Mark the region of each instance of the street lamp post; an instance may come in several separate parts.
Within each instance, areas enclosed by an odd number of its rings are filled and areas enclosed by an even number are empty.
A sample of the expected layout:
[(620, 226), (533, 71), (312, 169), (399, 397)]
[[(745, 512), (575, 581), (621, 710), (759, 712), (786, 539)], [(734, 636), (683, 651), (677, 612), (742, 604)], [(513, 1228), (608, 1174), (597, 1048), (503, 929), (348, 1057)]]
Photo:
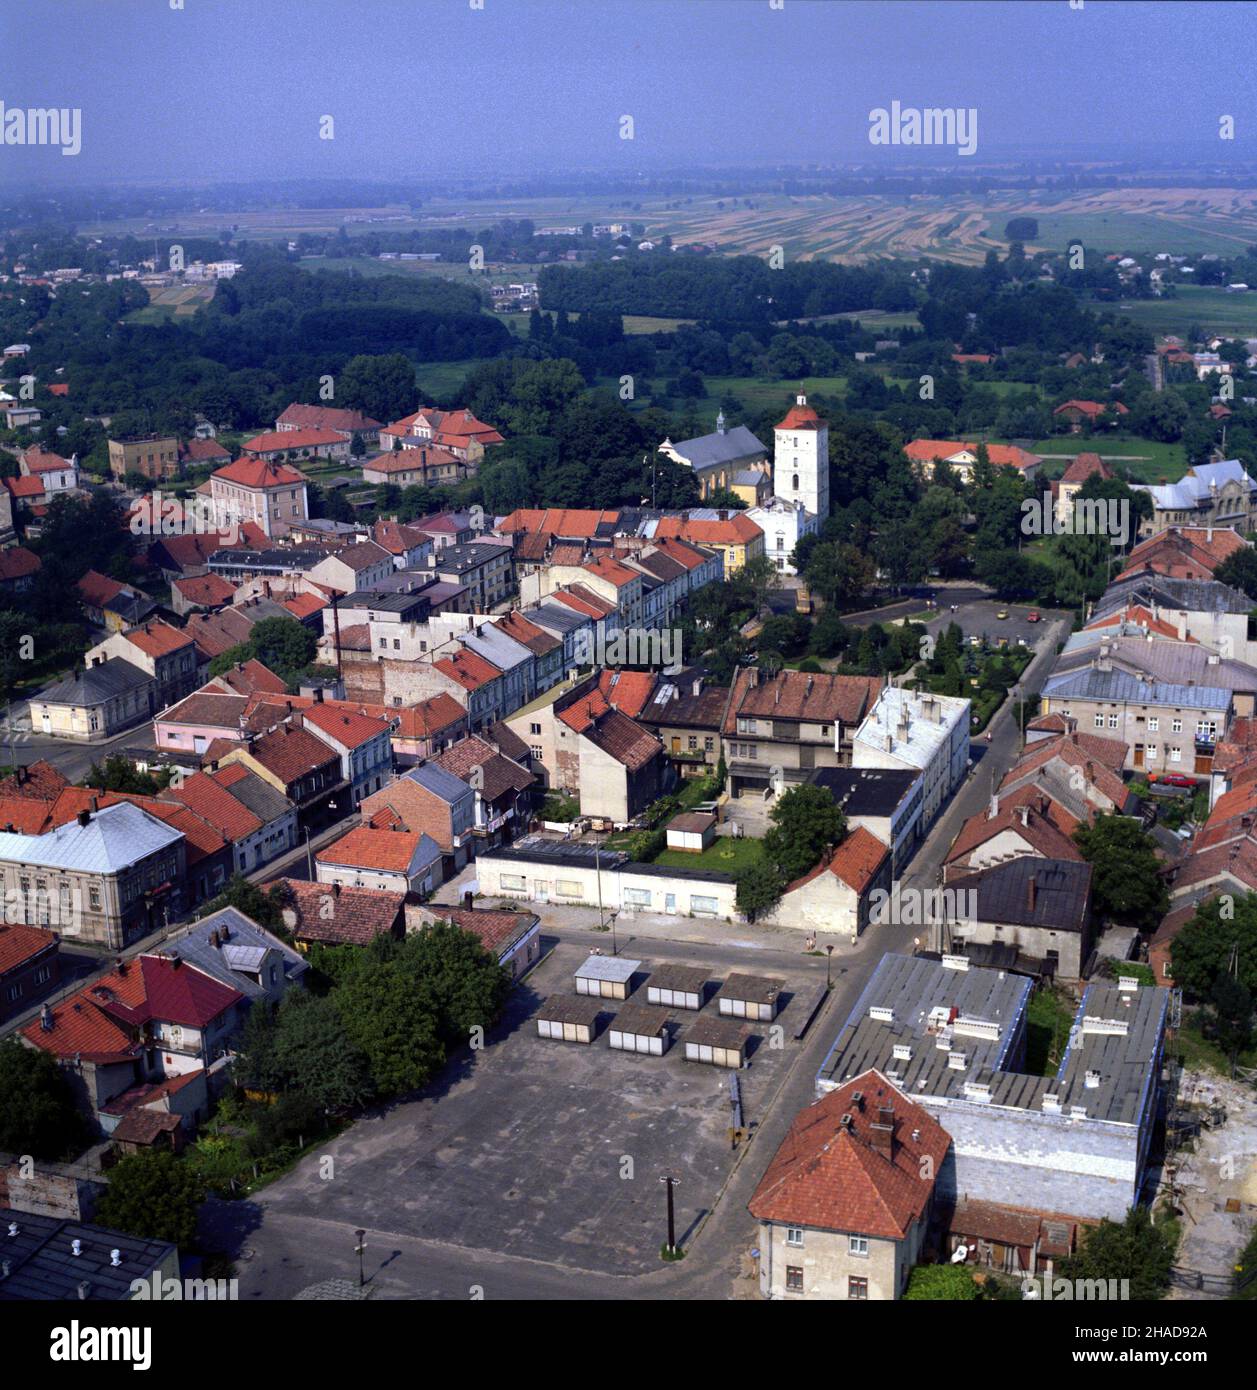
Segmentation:
[(676, 1255), (674, 1196), (674, 1188), (679, 1180), (669, 1175), (660, 1178), (661, 1182), (665, 1184), (667, 1192), (667, 1219), (668, 1225), (667, 1250), (669, 1255)]
[(832, 991), (832, 980), (831, 976), (832, 956), (834, 949), (834, 944), (826, 944), (827, 964), (827, 992)]
[(366, 1230), (360, 1228), (355, 1231), (357, 1242), (355, 1250), (359, 1258), (359, 1289), (363, 1288), (365, 1284), (364, 1255), (366, 1247), (365, 1242)]

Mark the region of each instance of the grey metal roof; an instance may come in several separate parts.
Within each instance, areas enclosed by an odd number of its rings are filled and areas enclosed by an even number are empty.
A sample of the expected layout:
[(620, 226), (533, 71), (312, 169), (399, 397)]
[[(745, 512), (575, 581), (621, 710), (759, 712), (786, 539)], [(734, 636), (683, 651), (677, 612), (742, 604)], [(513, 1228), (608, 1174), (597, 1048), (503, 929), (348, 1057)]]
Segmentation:
[(409, 770), (403, 776), (415, 782), (453, 806), (472, 794), (470, 788), (458, 778), (435, 763), (429, 762)]
[[(1199, 684), (1248, 692), (1257, 691), (1257, 668), (1239, 661), (1221, 657), (1200, 644), (1165, 640), (1149, 640), (1144, 636), (1128, 636), (1104, 641), (1100, 631), (1075, 633), (1057, 660), (1053, 674), (1080, 669), (1096, 659), (1098, 646), (1106, 646), (1108, 657), (1114, 664), (1134, 674), (1142, 673), (1152, 679), (1177, 684)], [(1083, 637), (1102, 640), (1078, 642)]]
[(183, 840), (183, 834), (130, 802), (122, 802), (94, 812), (85, 826), (74, 820), (42, 835), (26, 835), (8, 832), (0, 833), (0, 861), (107, 874), (117, 872), (157, 852)]
[(1092, 616), (1092, 622), (1134, 602), (1148, 608), (1167, 609), (1171, 611), (1221, 613), (1249, 613), (1253, 602), (1240, 591), (1216, 580), (1183, 579), (1139, 573), (1126, 578), (1114, 580), (1097, 603)]
[(582, 965), (574, 971), (574, 978), (580, 978), (619, 983), (628, 983), (636, 972), (642, 968), (642, 961), (634, 959), (591, 954)]
[(535, 608), (522, 610), (523, 616), (537, 625), (563, 635), (591, 625), (591, 620), (587, 615), (579, 613), (562, 605), (546, 602)]
[[(1061, 1116), (1132, 1125), (1145, 1120), (1159, 1064), (1170, 991), (1155, 986), (1127, 990), (1106, 981), (1089, 984), (1077, 1011), (1066, 1051), (1056, 1076), (1040, 1077), (1006, 1070), (1004, 1063), (1020, 1028), (1032, 987), (1030, 979), (974, 966), (960, 971), (935, 960), (890, 954), (884, 957), (844, 1025), (816, 1078), (823, 1089), (833, 1088), (875, 1066), (911, 1098), (964, 1101), (966, 1084), (988, 1085), (990, 1105), (1051, 1113), (1043, 1099), (1053, 1098)], [(894, 1010), (890, 1020), (869, 1014), (873, 1008)], [(911, 1050), (911, 1057), (894, 1057), (895, 1045)], [(961, 1069), (948, 1065), (952, 1053), (964, 1059)], [(931, 1011), (938, 1011), (938, 1021), (931, 1023)], [(954, 1007), (954, 1022), (944, 1022)]]
[[(267, 950), (278, 951), (284, 960), (284, 976), (291, 984), (301, 979), (311, 968), (305, 957), (236, 908), (221, 908), (164, 942), (163, 949), (237, 990), (250, 999), (262, 998), (268, 991), (238, 970), (256, 970)], [(227, 933), (227, 939), (216, 946), (210, 939), (216, 933)]]
[(1080, 670), (1050, 676), (1044, 684), (1042, 695), (1060, 699), (1071, 698), (1158, 705), (1179, 708), (1203, 709), (1225, 711), (1231, 705), (1231, 691), (1220, 686), (1176, 684), (1157, 681), (1145, 681), (1127, 672), (1116, 669), (1105, 671), (1088, 666)]
[(228, 791), (267, 825), (295, 810), (294, 803), (263, 779), (251, 772), (229, 785)]
[(465, 646), (503, 670), (510, 670), (533, 661), (533, 654), (529, 649), (490, 624), (485, 624), (482, 628), (461, 635), (459, 640)]
[(692, 468), (699, 469), (735, 462), (747, 458), (766, 455), (768, 450), (746, 426), (738, 425), (733, 428), (674, 443), (672, 447), (677, 455), (687, 460)]
[(39, 703), (79, 705), (98, 703), (121, 696), (145, 684), (153, 684), (153, 678), (141, 668), (119, 657), (111, 657), (103, 663), (77, 671), (74, 675), (48, 687), (33, 697)]
[[(147, 1278), (174, 1254), (175, 1247), (165, 1242), (147, 1240), (94, 1225), (17, 1211), (0, 1207), (0, 1253), (10, 1270), (0, 1285), (0, 1301), (51, 1300), (78, 1301), (80, 1284), (88, 1284), (87, 1301), (130, 1300), (132, 1281)], [(73, 1255), (72, 1241), (80, 1241), (80, 1255)], [(10, 1224), (17, 1225), (17, 1235), (9, 1236)], [(115, 1268), (111, 1254), (118, 1251), (118, 1263)]]
[(1133, 489), (1149, 493), (1158, 509), (1185, 510), (1209, 503), (1215, 494), (1215, 490), (1236, 482), (1249, 494), (1257, 490), (1257, 483), (1247, 474), (1241, 461), (1230, 459), (1193, 467), (1176, 483), (1156, 485), (1144, 484), (1131, 484)]

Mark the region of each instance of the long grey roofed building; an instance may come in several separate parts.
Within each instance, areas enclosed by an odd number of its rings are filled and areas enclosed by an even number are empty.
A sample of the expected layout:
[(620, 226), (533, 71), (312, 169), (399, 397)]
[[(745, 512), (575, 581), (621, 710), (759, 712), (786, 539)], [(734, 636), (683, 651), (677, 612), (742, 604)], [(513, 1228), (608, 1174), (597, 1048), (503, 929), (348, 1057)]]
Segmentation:
[(1052, 675), (1044, 682), (1042, 696), (1063, 699), (1070, 698), (1194, 708), (1225, 710), (1231, 705), (1231, 691), (1220, 686), (1179, 684), (1143, 679), (1120, 670), (1100, 670), (1090, 665), (1081, 669)]
[(767, 449), (745, 425), (739, 425), (729, 429), (719, 429), (713, 433), (670, 444), (670, 449), (677, 455), (687, 460), (694, 469), (702, 469), (767, 454)]
[(119, 697), (140, 686), (153, 683), (153, 678), (141, 668), (119, 657), (112, 657), (101, 663), (85, 668), (45, 689), (34, 697), (38, 702), (64, 704), (90, 704)]
[[(0, 1208), (0, 1248), (8, 1273), (0, 1283), (0, 1301), (78, 1301), (81, 1295), (89, 1301), (131, 1300), (131, 1282), (148, 1279), (155, 1270), (161, 1269), (165, 1277), (178, 1277), (177, 1249), (169, 1243), (145, 1239), (89, 1224)], [(73, 1241), (79, 1241), (79, 1255), (73, 1253)]]
[(927, 1107), (953, 1138), (954, 1166), (942, 1176), (943, 1195), (956, 1195), (1094, 1219), (1119, 1219), (1138, 1199), (1157, 1109), (1160, 1065), (1170, 992), (1164, 989), (1097, 981), (1088, 985), (1076, 1013), (1063, 1059), (1054, 1075), (1040, 1076), (1025, 1072), (1025, 1039), (1031, 981), (999, 970), (976, 968), (961, 958), (932, 959), (891, 954), (884, 957), (840, 1031), (816, 1078), (817, 1095), (823, 1095), (875, 1067), (910, 1099)]
[(1179, 579), (1140, 572), (1125, 578), (1119, 578), (1111, 583), (1093, 610), (1092, 622), (1133, 603), (1146, 607), (1188, 612), (1247, 613), (1252, 607), (1251, 601), (1240, 591), (1216, 580)]

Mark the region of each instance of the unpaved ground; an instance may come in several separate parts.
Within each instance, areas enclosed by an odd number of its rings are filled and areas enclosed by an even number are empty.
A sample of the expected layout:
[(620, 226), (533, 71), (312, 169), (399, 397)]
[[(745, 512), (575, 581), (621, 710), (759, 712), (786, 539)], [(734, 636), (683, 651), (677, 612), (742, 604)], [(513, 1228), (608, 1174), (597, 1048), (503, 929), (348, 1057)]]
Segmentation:
[[(1184, 1072), (1180, 1095), (1181, 1102), (1207, 1107), (1217, 1104), (1226, 1109), (1226, 1122), (1213, 1129), (1202, 1129), (1192, 1152), (1179, 1151), (1174, 1178), (1183, 1215), (1183, 1235), (1175, 1265), (1219, 1279), (1228, 1278), (1257, 1221), (1257, 1095), (1251, 1085), (1197, 1072)], [(1193, 1300), (1223, 1296), (1219, 1288), (1172, 1288), (1169, 1298)], [(1239, 1202), (1238, 1212), (1226, 1211), (1228, 1198)]]

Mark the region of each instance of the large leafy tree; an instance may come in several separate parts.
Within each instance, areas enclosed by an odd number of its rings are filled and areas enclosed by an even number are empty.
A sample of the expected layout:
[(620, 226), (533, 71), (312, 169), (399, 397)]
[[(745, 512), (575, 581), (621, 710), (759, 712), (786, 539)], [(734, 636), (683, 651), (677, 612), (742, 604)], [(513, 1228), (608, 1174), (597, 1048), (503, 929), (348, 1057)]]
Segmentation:
[(363, 354), (350, 358), (342, 370), (336, 383), (338, 389), (335, 404), (347, 408), (355, 408), (380, 421), (389, 422), (407, 414), (415, 408), (417, 391), (414, 366), (403, 352), (375, 356)]
[(473, 1027), (487, 1029), (500, 1017), (510, 986), (510, 974), (483, 945), (477, 936), (449, 923), (434, 923), (407, 937), (398, 954), (399, 963), (412, 977), (417, 995), (431, 1011), (439, 1035), (448, 1047), (466, 1043)]
[(846, 827), (845, 816), (827, 789), (807, 783), (788, 789), (780, 796), (771, 813), (772, 826), (763, 841), (765, 859), (787, 883), (805, 873), (817, 863), (826, 849), (840, 842)]
[(1153, 931), (1168, 909), (1168, 898), (1152, 840), (1136, 820), (1116, 815), (1099, 816), (1092, 826), (1080, 825), (1073, 836), (1084, 857), (1092, 866), (1093, 905), (1097, 912), (1116, 918), (1143, 931)]
[(0, 1042), (0, 1150), (45, 1159), (65, 1159), (77, 1153), (87, 1141), (87, 1126), (76, 1106), (69, 1081), (50, 1055), (28, 1047), (12, 1038)]
[(347, 1034), (340, 1011), (331, 997), (318, 997), (298, 990), (289, 991), (275, 1016), (274, 1064), (285, 1088), (302, 1090), (332, 1112), (346, 1113), (369, 1101), (374, 1090), (366, 1056)]
[(211, 661), (210, 675), (218, 675), (239, 663), (256, 658), (282, 679), (292, 690), (313, 662), (317, 651), (317, 635), (295, 619), (275, 617), (261, 620), (255, 626), (247, 641), (222, 653)]
[(1219, 565), (1214, 572), (1215, 579), (1240, 590), (1257, 604), (1257, 551), (1246, 546), (1230, 556)]
[(415, 978), (400, 961), (366, 959), (331, 996), (350, 1044), (364, 1055), (376, 1090), (381, 1096), (394, 1096), (424, 1086), (443, 1064), (445, 1052), (437, 1032), (436, 1017), (431, 1004), (417, 991)]
[(1078, 1253), (1061, 1261), (1059, 1272), (1062, 1277), (1075, 1280), (1130, 1280), (1129, 1297), (1135, 1301), (1158, 1301), (1166, 1291), (1177, 1242), (1175, 1228), (1166, 1222), (1154, 1222), (1146, 1208), (1132, 1208), (1121, 1223), (1105, 1220), (1082, 1236)]
[(1218, 981), (1233, 972), (1240, 985), (1251, 993), (1257, 992), (1257, 894), (1229, 895), (1220, 895), (1201, 905), (1171, 942), (1171, 966), (1174, 982), (1191, 997), (1203, 1001), (1212, 998)]
[(172, 1242), (185, 1253), (195, 1245), (198, 1208), (205, 1195), (202, 1180), (193, 1167), (168, 1151), (132, 1154), (122, 1159), (110, 1170), (108, 1187), (98, 1205), (94, 1218), (99, 1225), (151, 1240)]

